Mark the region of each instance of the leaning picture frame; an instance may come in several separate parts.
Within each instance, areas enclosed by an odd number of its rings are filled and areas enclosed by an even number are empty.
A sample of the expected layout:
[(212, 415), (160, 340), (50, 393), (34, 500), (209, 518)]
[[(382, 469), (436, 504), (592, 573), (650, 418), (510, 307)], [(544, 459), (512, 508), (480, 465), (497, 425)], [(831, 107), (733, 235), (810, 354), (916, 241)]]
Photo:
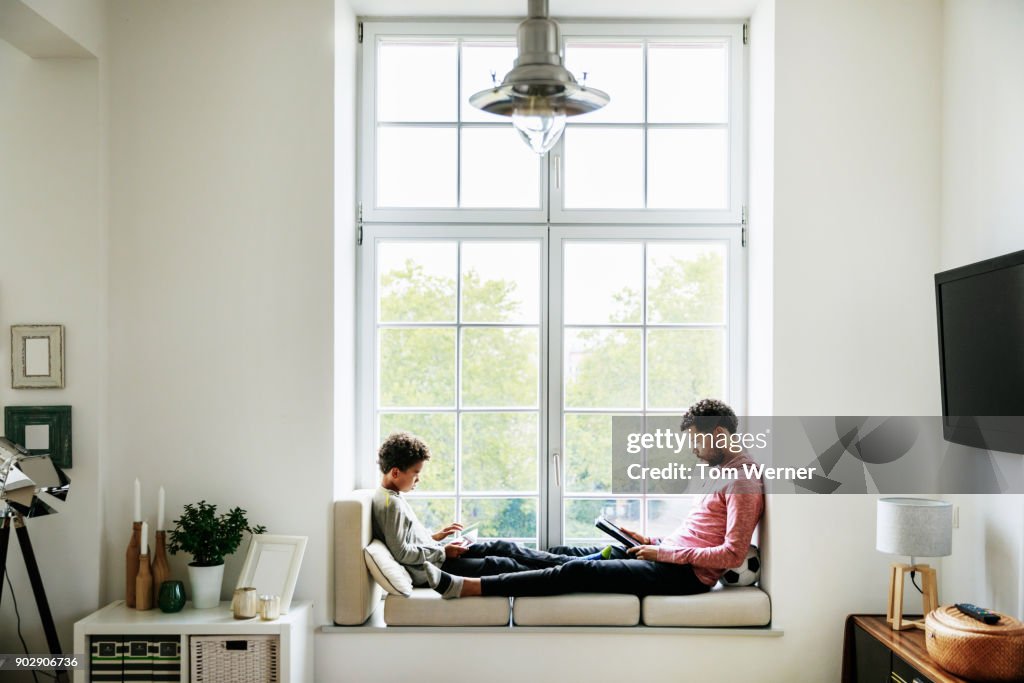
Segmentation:
[(245, 561), (236, 587), (255, 587), (258, 595), (270, 594), (280, 596), (280, 610), (282, 614), (287, 613), (292, 599), (308, 537), (270, 534), (259, 534), (252, 537)]
[(63, 388), (65, 384), (64, 353), (64, 329), (62, 325), (50, 324), (46, 325), (11, 325), (11, 371), (12, 389), (36, 388)]
[(4, 410), (4, 426), (6, 438), (28, 450), (31, 455), (49, 454), (53, 464), (63, 469), (72, 468), (72, 420), (71, 405), (56, 405), (54, 406), (6, 406)]

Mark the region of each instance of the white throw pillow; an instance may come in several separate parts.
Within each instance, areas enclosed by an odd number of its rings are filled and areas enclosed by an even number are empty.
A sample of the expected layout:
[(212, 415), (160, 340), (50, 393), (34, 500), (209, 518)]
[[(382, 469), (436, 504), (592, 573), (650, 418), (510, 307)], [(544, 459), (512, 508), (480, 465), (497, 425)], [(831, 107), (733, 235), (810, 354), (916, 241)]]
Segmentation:
[(396, 561), (385, 544), (379, 540), (373, 540), (364, 550), (364, 557), (366, 565), (376, 582), (388, 593), (392, 595), (410, 596), (413, 591), (413, 585), (411, 577), (405, 567)]

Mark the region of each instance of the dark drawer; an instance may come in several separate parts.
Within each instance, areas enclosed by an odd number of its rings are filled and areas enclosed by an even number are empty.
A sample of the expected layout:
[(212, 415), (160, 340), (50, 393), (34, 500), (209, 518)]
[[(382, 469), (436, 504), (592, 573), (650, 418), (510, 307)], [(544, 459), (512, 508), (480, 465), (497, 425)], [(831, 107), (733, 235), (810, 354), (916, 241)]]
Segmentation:
[(892, 683), (933, 683), (930, 679), (920, 673), (897, 655), (892, 654), (892, 670), (891, 679)]

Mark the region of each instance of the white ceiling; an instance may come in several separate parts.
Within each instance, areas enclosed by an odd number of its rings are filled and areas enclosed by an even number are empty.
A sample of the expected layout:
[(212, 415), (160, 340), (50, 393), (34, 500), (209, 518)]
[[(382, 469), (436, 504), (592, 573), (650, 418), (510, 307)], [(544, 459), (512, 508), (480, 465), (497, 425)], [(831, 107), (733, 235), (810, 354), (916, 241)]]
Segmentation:
[[(748, 18), (759, 0), (549, 0), (550, 13), (554, 18), (570, 17), (600, 18), (604, 17), (648, 19), (653, 18)], [(399, 16), (422, 17), (521, 17), (525, 15), (528, 0), (346, 0), (358, 16), (378, 17)]]

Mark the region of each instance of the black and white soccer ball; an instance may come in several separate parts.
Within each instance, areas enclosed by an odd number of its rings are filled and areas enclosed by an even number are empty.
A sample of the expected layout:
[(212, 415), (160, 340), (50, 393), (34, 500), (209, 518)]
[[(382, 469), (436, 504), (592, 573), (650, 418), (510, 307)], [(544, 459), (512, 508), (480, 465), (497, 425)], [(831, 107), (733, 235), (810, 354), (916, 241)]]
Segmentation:
[(758, 546), (751, 545), (743, 562), (738, 567), (727, 570), (720, 579), (720, 583), (726, 587), (749, 586), (759, 581), (761, 565)]

